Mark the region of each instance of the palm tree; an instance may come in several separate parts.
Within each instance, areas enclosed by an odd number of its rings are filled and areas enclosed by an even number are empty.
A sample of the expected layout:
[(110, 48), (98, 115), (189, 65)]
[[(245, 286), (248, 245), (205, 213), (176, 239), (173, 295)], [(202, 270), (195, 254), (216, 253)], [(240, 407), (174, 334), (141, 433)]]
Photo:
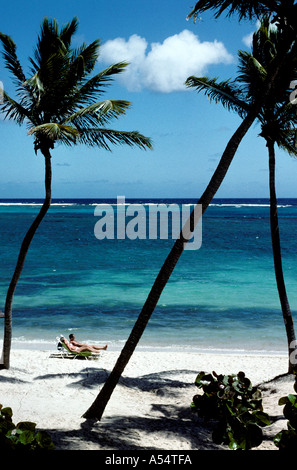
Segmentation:
[(235, 14), (237, 14), (240, 21), (244, 19), (252, 20), (256, 18), (261, 20), (264, 16), (268, 16), (272, 18), (272, 22), (277, 26), (281, 35), (278, 48), (278, 57), (274, 64), (275, 73), (271, 77), (272, 83), (275, 77), (280, 73), (288, 52), (292, 47), (296, 47), (297, 25), (297, 3), (293, 0), (265, 0), (261, 1), (251, 0), (199, 0), (187, 17), (187, 21), (192, 17), (196, 19), (198, 15), (206, 11), (210, 10), (214, 11), (215, 18), (219, 18), (225, 12), (229, 17)]
[[(280, 88), (275, 90), (274, 94), (269, 101), (262, 108), (257, 118), (261, 125), (261, 136), (266, 140), (269, 156), (270, 219), (271, 235), (276, 282), (287, 336), (289, 359), (296, 349), (296, 344), (293, 320), (288, 300), (283, 274), (280, 239), (278, 220), (276, 191), (275, 186), (275, 144), (293, 156), (297, 156), (297, 148), (295, 144), (295, 137), (297, 130), (297, 114), (296, 105), (289, 102), (286, 91), (288, 87), (288, 77), (297, 76), (297, 56), (288, 61), (286, 72), (283, 77), (284, 82)], [(276, 56), (279, 37), (278, 30), (271, 28), (268, 19), (264, 19), (258, 33), (253, 36), (253, 55), (246, 52), (239, 51), (240, 67), (240, 75), (233, 82), (229, 80), (219, 83), (216, 79), (191, 77), (187, 80), (187, 86), (196, 88), (198, 92), (202, 91), (212, 100), (222, 103), (224, 107), (237, 112), (240, 116), (247, 111), (249, 104), (249, 97), (261, 90), (261, 84)], [(289, 372), (294, 372), (294, 365), (289, 361)], [(261, 64), (256, 58), (262, 56)]]
[[(181, 255), (188, 240), (184, 236), (182, 231), (179, 237), (174, 244), (153, 284), (146, 301), (114, 367), (95, 400), (83, 416), (88, 419), (96, 419), (100, 420), (112, 393), (117, 384), (137, 345), (155, 308), (162, 293)], [(283, 88), (283, 79), (280, 73), (281, 69), (278, 65), (275, 69), (274, 65), (281, 63), (278, 50), (271, 64), (271, 66), (262, 80), (258, 89), (252, 94), (248, 96), (248, 105), (245, 105), (240, 99), (237, 105), (237, 109), (243, 120), (229, 141), (225, 149), (218, 165), (206, 189), (199, 200), (197, 204), (202, 206), (202, 215), (206, 210), (223, 181), (240, 143), (251, 126), (257, 117), (264, 103), (269, 101), (270, 97), (275, 93), (275, 90), (283, 90), (283, 95), (287, 87)], [(195, 214), (197, 211), (195, 207), (190, 217), (191, 228), (195, 226)], [(295, 46), (294, 41), (289, 49), (290, 53), (289, 56), (294, 58)], [(281, 55), (283, 67), (287, 66), (288, 56)], [(279, 49), (283, 44), (280, 37), (279, 42)], [(257, 69), (255, 67), (255, 73), (261, 73)], [(235, 87), (235, 84), (229, 84), (230, 87)], [(258, 61), (261, 62), (261, 54)], [(261, 50), (256, 52), (260, 54)]]
[(112, 81), (114, 75), (121, 73), (128, 64), (123, 62), (115, 64), (92, 76), (99, 54), (100, 43), (98, 39), (89, 45), (83, 44), (77, 49), (71, 47), (71, 40), (78, 27), (78, 21), (76, 17), (60, 30), (55, 20), (44, 19), (33, 56), (30, 60), (31, 70), (30, 76), (26, 78), (16, 53), (16, 45), (9, 36), (0, 33), (0, 37), (4, 50), (3, 54), (6, 67), (12, 74), (16, 87), (17, 101), (3, 92), (3, 103), (0, 109), (6, 118), (14, 120), (19, 125), (26, 123), (29, 135), (33, 135), (35, 152), (40, 151), (45, 160), (45, 199), (39, 213), (27, 232), (21, 246), (15, 270), (8, 289), (5, 306), (5, 322), (3, 352), (4, 368), (9, 368), (12, 330), (12, 306), (14, 293), (21, 274), (28, 250), (35, 233), (51, 204), (51, 150), (59, 143), (68, 146), (79, 144), (110, 150), (110, 144), (125, 144), (143, 149), (151, 148), (150, 140), (137, 132), (118, 131), (106, 128), (110, 121), (123, 115), (130, 106), (129, 102), (121, 100), (110, 100), (98, 101), (98, 97), (104, 92), (104, 88)]
[(265, 1), (249, 0), (199, 0), (189, 14), (188, 13), (187, 19), (193, 18), (196, 19), (198, 15), (203, 13), (209, 10), (213, 10), (215, 18), (219, 18), (225, 12), (229, 17), (237, 13), (239, 20), (246, 19), (252, 19), (256, 18), (260, 19), (264, 16), (269, 15), (273, 15), (276, 22), (283, 27), (288, 28), (288, 25), (292, 30), (296, 28), (297, 12), (297, 8), (294, 0), (263, 0)]
[[(270, 100), (263, 107), (259, 114), (258, 119), (261, 124), (261, 131), (260, 135), (265, 139), (269, 158), (269, 180), (270, 202), (270, 227), (276, 283), (284, 321), (287, 338), (289, 361), (288, 372), (292, 373), (296, 373), (296, 366), (289, 359), (295, 355), (296, 348), (296, 343), (293, 318), (291, 312), (286, 289), (283, 272), (278, 216), (276, 191), (275, 184), (275, 144), (292, 156), (297, 156), (296, 136), (297, 118), (297, 114), (296, 103), (289, 103), (286, 92), (284, 96), (278, 95), (279, 91), (288, 89), (288, 76), (297, 77), (297, 58), (294, 54), (289, 60), (287, 68), (282, 76), (284, 81), (280, 89), (275, 91)], [(264, 33), (264, 38), (259, 35), (253, 35), (253, 51), (257, 50), (262, 52), (263, 56), (267, 55), (266, 65), (267, 69), (277, 51), (276, 45), (279, 43), (279, 35), (278, 30), (273, 29), (269, 23), (269, 19), (267, 18), (262, 21), (261, 31)], [(241, 60), (241, 79), (247, 81), (249, 76), (249, 70), (247, 65), (251, 58), (249, 53), (240, 52)], [(264, 39), (269, 36), (270, 40), (269, 43)]]
[(276, 109), (271, 114), (267, 113), (266, 120), (262, 126), (262, 131), (260, 135), (265, 139), (268, 150), (269, 160), (269, 178), (270, 200), (270, 225), (274, 264), (275, 275), (280, 302), (287, 336), (289, 359), (288, 373), (296, 373), (296, 365), (291, 362), (290, 358), (295, 357), (296, 347), (296, 342), (293, 318), (291, 312), (286, 289), (283, 272), (281, 250), (277, 205), (277, 199), (275, 185), (275, 144), (293, 156), (297, 157), (296, 136), (296, 127), (297, 123), (296, 114), (296, 110), (289, 109), (294, 105), (287, 104), (281, 110)]

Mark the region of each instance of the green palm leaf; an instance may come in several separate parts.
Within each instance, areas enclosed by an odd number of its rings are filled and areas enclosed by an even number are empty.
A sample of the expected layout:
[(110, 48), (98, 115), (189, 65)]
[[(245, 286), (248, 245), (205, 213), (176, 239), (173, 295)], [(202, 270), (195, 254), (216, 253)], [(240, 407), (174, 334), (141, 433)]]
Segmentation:
[(97, 129), (81, 129), (78, 139), (79, 142), (91, 147), (97, 146), (110, 151), (110, 144), (114, 145), (123, 144), (130, 146), (136, 146), (142, 149), (152, 148), (152, 144), (150, 139), (145, 137), (136, 131), (132, 132), (114, 130), (101, 128), (102, 129)]
[(240, 20), (246, 18), (251, 19), (255, 16), (259, 18), (260, 17), (268, 13), (277, 12), (280, 6), (281, 2), (280, 0), (268, 0), (259, 2), (255, 0), (237, 0), (233, 1), (227, 0), (199, 0), (196, 4), (194, 8), (188, 16), (189, 18), (200, 13), (202, 13), (208, 10), (215, 10), (215, 17), (217, 18), (224, 13), (226, 13), (228, 17), (234, 14), (238, 14)]
[(54, 143), (55, 142), (60, 142), (66, 145), (71, 145), (76, 143), (79, 135), (79, 132), (73, 127), (55, 123), (46, 123), (41, 125), (33, 127), (28, 131), (28, 135), (35, 135), (39, 141), (43, 139), (43, 137), (50, 142)]
[(23, 124), (24, 120), (26, 119), (31, 120), (31, 118), (30, 111), (23, 106), (19, 103), (11, 98), (4, 90), (2, 90), (3, 102), (0, 109), (4, 115), (5, 118), (11, 119), (16, 121), (19, 125)]
[(77, 100), (81, 103), (88, 102), (94, 99), (95, 96), (104, 92), (104, 88), (102, 87), (109, 85), (112, 81), (114, 75), (121, 73), (125, 70), (128, 65), (128, 62), (122, 62), (115, 64), (108, 67), (97, 74), (83, 83), (81, 85), (74, 97)]
[(63, 42), (67, 49), (70, 47), (72, 38), (78, 29), (79, 21), (77, 17), (74, 17), (71, 22), (67, 23), (64, 27), (61, 28), (60, 35), (59, 35), (62, 42)]
[(22, 84), (26, 79), (20, 63), (17, 57), (16, 52), (16, 46), (12, 39), (8, 36), (0, 33), (0, 39), (3, 45), (4, 50), (3, 55), (5, 61), (6, 67), (12, 74), (18, 86)]
[(186, 86), (189, 87), (196, 88), (198, 93), (203, 91), (206, 96), (212, 101), (216, 103), (220, 102), (226, 109), (235, 111), (237, 113), (242, 117), (244, 117), (248, 110), (248, 105), (242, 98), (242, 93), (239, 87), (237, 86), (235, 81), (227, 80), (222, 82), (218, 82), (216, 78), (212, 79), (208, 77), (198, 77), (190, 76), (186, 81)]
[(118, 118), (120, 115), (125, 114), (126, 110), (130, 107), (130, 103), (128, 101), (118, 100), (106, 100), (101, 102), (95, 103), (81, 109), (80, 109), (70, 116), (65, 119), (63, 123), (71, 123), (75, 126), (79, 127), (83, 127), (88, 124), (92, 126), (100, 124), (100, 125), (105, 124), (114, 118)]
[(119, 131), (111, 130), (108, 138), (109, 129), (103, 129), (112, 119), (116, 119), (125, 113), (130, 106), (130, 102), (123, 100), (98, 100), (99, 96), (106, 91), (106, 86), (111, 83), (115, 75), (123, 72), (128, 65), (125, 61), (111, 65), (93, 76), (89, 76), (96, 66), (100, 51), (100, 40), (95, 40), (89, 45), (83, 44), (76, 49), (71, 46), (73, 36), (78, 26), (78, 21), (76, 17), (60, 30), (57, 21), (45, 18), (41, 28), (36, 47), (30, 61), (32, 75), (26, 78), (23, 73), (16, 55), (16, 47), (10, 37), (2, 34), (0, 38), (4, 47), (4, 57), (8, 68), (18, 80), (18, 95), (21, 99), (15, 100), (4, 94), (4, 103), (0, 105), (0, 109), (6, 118), (13, 119), (20, 125), (26, 120), (30, 123), (29, 134), (35, 137), (35, 149), (42, 148), (44, 143), (52, 148), (57, 141), (68, 145), (84, 141), (89, 145), (101, 145), (108, 150), (111, 143), (118, 144), (125, 143), (143, 148), (152, 148), (149, 140), (137, 133), (124, 131), (121, 139)]

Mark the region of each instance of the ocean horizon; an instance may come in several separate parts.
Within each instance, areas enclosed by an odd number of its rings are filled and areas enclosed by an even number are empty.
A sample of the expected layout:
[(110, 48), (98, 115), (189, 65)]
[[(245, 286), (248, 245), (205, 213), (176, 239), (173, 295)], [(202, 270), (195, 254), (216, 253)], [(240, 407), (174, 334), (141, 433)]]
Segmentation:
[[(25, 262), (25, 266), (15, 293), (13, 308), (13, 348), (54, 349), (57, 335), (73, 333), (82, 342), (108, 344), (111, 349), (121, 349), (129, 335), (158, 273), (174, 242), (171, 238), (165, 239), (97, 239), (94, 230), (98, 218), (95, 214), (95, 207), (110, 205), (116, 213), (118, 208), (115, 199), (53, 199), (50, 210), (36, 233)], [(269, 223), (269, 199), (248, 199), (214, 199), (202, 219), (202, 243), (200, 249), (184, 251), (163, 293), (139, 344), (140, 349), (172, 349), (185, 351), (287, 354), (287, 339), (275, 281)], [(0, 199), (0, 250), (2, 262), (0, 268), (0, 308), (3, 312), (6, 293), (15, 265), (23, 236), (37, 213), (43, 199)], [(297, 232), (297, 199), (279, 198), (278, 210), (285, 282), (294, 319), (297, 309), (297, 296), (296, 292), (297, 270), (296, 238)], [(124, 207), (135, 204), (140, 205), (147, 211), (152, 204), (175, 204), (179, 208), (197, 203), (194, 199), (126, 199)], [(0, 347), (3, 339), (3, 326), (0, 330)]]

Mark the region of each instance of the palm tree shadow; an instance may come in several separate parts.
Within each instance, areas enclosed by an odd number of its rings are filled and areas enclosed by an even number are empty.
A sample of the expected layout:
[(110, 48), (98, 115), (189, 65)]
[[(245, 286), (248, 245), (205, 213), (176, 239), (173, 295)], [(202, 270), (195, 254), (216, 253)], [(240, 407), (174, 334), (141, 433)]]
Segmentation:
[[(227, 446), (215, 445), (212, 440), (212, 433), (216, 423), (207, 423), (190, 409), (191, 398), (196, 392), (194, 381), (198, 371), (180, 370), (170, 370), (137, 377), (122, 376), (118, 384), (118, 400), (125, 399), (125, 389), (136, 395), (129, 398), (137, 404), (131, 415), (119, 412), (110, 416), (107, 412), (99, 422), (88, 420), (83, 421), (72, 430), (62, 429), (46, 429), (51, 435), (57, 450), (125, 450), (139, 451), (146, 450), (173, 450), (184, 446), (184, 450), (228, 450)], [(96, 389), (104, 384), (110, 372), (104, 369), (90, 369), (86, 368), (76, 373), (48, 374), (35, 379), (49, 380), (62, 378), (66, 375), (72, 379), (67, 386), (78, 390), (87, 389)], [(264, 440), (268, 441), (271, 437), (263, 435)], [(142, 413), (141, 405), (142, 395), (144, 406)], [(77, 410), (76, 413), (83, 414), (84, 410)], [(184, 398), (186, 393), (188, 397)]]
[[(88, 449), (103, 450), (132, 450), (136, 451), (149, 450), (153, 451), (164, 450), (164, 444), (170, 450), (183, 447), (187, 450), (228, 450), (227, 446), (215, 445), (212, 440), (212, 433), (216, 423), (207, 423), (190, 409), (190, 402), (197, 389), (193, 384), (198, 370), (167, 370), (156, 373), (147, 374), (140, 377), (122, 376), (118, 384), (118, 395), (117, 400), (126, 400), (126, 391), (133, 396), (129, 398), (136, 405), (130, 415), (125, 412), (121, 413), (121, 408), (118, 402), (120, 412), (111, 416), (107, 412), (99, 422), (88, 420), (83, 421), (72, 430), (62, 429), (46, 429), (52, 436), (53, 442), (58, 450)], [(70, 373), (49, 374), (37, 377), (38, 380), (53, 380), (67, 375), (71, 379), (67, 386), (78, 390), (78, 394), (81, 389), (96, 390), (105, 383), (110, 371), (99, 368), (91, 368), (87, 367), (78, 372)], [(263, 435), (264, 441), (269, 441), (270, 435)], [(82, 415), (85, 409), (75, 411)], [(143, 411), (140, 405), (143, 396)]]
[(138, 417), (116, 416), (105, 418), (100, 422), (96, 423), (87, 420), (81, 424), (80, 429), (69, 431), (53, 431), (53, 440), (57, 448), (63, 450), (73, 449), (77, 442), (77, 448), (104, 450), (130, 450), (134, 451), (149, 450), (164, 450), (163, 442), (165, 437), (168, 445), (172, 442), (172, 448), (168, 447), (168, 449), (174, 450), (176, 441), (184, 441), (186, 450), (222, 450), (221, 446), (213, 444), (211, 437), (212, 429), (191, 412), (189, 408), (156, 404), (152, 406), (152, 412), (158, 412), (159, 417), (142, 416)]
[[(124, 376), (120, 378), (119, 385), (129, 388), (144, 391), (154, 391), (159, 390), (159, 393), (162, 394), (162, 389), (166, 387), (168, 393), (190, 386), (193, 386), (193, 383), (197, 374), (197, 371), (183, 370), (170, 370), (157, 373), (148, 374), (137, 378)], [(92, 369), (86, 368), (78, 372), (66, 373), (48, 374), (35, 377), (35, 380), (48, 380), (60, 378), (67, 376), (73, 378), (73, 381), (66, 386), (77, 388), (83, 387), (90, 388), (96, 388), (105, 382), (110, 373), (107, 369), (97, 368)], [(187, 383), (176, 378), (181, 374), (185, 377), (189, 376), (191, 382)]]
[[(62, 450), (76, 449), (117, 450), (163, 450), (163, 442), (168, 446), (172, 445), (172, 450), (176, 447), (175, 442), (183, 442), (186, 449), (221, 449), (221, 447), (212, 443), (211, 434), (213, 430), (190, 409), (190, 399), (188, 407), (177, 404), (181, 396), (192, 387), (198, 371), (180, 370), (171, 370), (141, 376), (137, 378), (125, 376), (120, 379), (118, 386), (120, 400), (123, 388), (135, 393), (136, 400), (141, 400), (141, 395), (145, 396), (150, 395), (149, 405), (145, 405), (145, 412), (137, 417), (137, 409), (134, 415), (120, 414), (110, 416), (106, 414), (99, 423), (89, 420), (83, 421), (79, 428), (71, 430), (46, 429), (51, 435), (57, 449)], [(67, 374), (72, 380), (68, 387), (93, 389), (103, 384), (110, 373), (103, 369), (90, 369), (86, 368), (77, 373)], [(49, 380), (64, 376), (65, 374), (49, 374), (35, 378), (39, 380)], [(166, 399), (170, 397), (170, 402), (167, 403)], [(85, 410), (78, 410), (82, 414)], [(122, 397), (125, 399), (125, 392)]]

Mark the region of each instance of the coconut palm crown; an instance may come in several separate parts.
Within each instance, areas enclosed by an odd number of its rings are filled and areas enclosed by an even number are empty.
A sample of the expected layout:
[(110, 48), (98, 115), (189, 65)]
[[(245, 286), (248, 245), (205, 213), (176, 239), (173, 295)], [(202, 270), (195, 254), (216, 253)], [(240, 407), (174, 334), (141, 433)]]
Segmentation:
[(126, 112), (130, 105), (129, 101), (119, 100), (110, 100), (98, 101), (98, 97), (104, 92), (105, 88), (116, 74), (123, 72), (128, 64), (124, 62), (118, 63), (111, 66), (93, 76), (89, 76), (96, 66), (100, 48), (100, 41), (96, 40), (89, 45), (83, 44), (77, 48), (72, 48), (71, 43), (78, 26), (78, 21), (76, 17), (60, 30), (56, 21), (45, 18), (41, 26), (41, 30), (33, 56), (29, 58), (31, 75), (26, 77), (16, 54), (16, 45), (10, 37), (0, 32), (0, 37), (4, 50), (3, 54), (6, 67), (12, 74), (16, 87), (17, 100), (12, 99), (7, 93), (3, 91), (3, 103), (0, 109), (6, 118), (14, 120), (20, 125), (26, 122), (29, 134), (34, 136), (34, 145), (35, 151), (47, 148), (52, 149), (57, 142), (70, 146), (76, 144), (85, 144), (89, 146), (96, 146), (110, 150), (110, 144), (122, 144), (135, 145), (141, 148), (151, 148), (151, 141), (137, 132), (125, 132), (107, 129), (105, 126), (113, 119), (118, 117)]
[[(273, 70), (278, 57), (278, 49), (280, 45), (280, 31), (271, 24), (268, 16), (262, 20), (260, 27), (253, 36), (252, 47), (252, 52), (244, 51), (238, 51), (239, 64), (238, 68), (239, 72), (235, 80), (228, 79), (219, 83), (218, 78), (200, 77), (190, 76), (185, 83), (190, 88), (195, 88), (199, 92), (203, 92), (212, 101), (219, 102), (227, 109), (236, 112), (241, 118), (245, 117), (255, 102), (259, 101), (265, 90), (267, 77)], [(273, 85), (269, 100), (264, 104), (257, 115), (257, 119), (261, 125), (262, 131), (266, 136), (270, 128), (270, 137), (279, 146), (293, 155), (297, 155), (297, 149), (295, 143), (295, 137), (297, 122), (297, 109), (295, 101), (290, 102), (289, 97), (290, 82), (297, 78), (297, 56), (293, 51), (287, 54), (286, 61), (283, 65), (283, 73), (278, 76)]]

